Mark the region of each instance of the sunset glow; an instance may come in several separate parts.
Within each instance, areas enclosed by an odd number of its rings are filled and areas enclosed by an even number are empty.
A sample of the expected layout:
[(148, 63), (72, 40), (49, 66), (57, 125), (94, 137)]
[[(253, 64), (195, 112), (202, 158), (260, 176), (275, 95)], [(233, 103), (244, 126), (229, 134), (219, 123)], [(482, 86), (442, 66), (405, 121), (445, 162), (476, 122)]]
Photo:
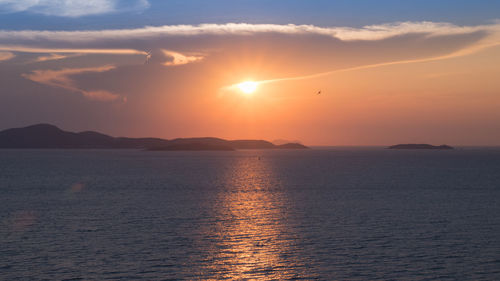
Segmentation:
[[(43, 5), (25, 4), (26, 12), (12, 11), (11, 16), (19, 17), (19, 26), (10, 21), (0, 30), (0, 82), (2, 89), (0, 96), (0, 128), (27, 125), (36, 121), (53, 123), (77, 131), (98, 129), (116, 136), (150, 136), (170, 139), (187, 136), (213, 136), (225, 138), (294, 139), (317, 145), (385, 145), (397, 142), (424, 142), (472, 145), (497, 145), (500, 138), (500, 85), (497, 81), (500, 61), (500, 22), (496, 20), (500, 2), (484, 10), (487, 15), (464, 21), (450, 17), (409, 17), (403, 12), (392, 18), (386, 9), (380, 8), (378, 18), (359, 16), (359, 21), (341, 20), (343, 13), (355, 16), (361, 9), (342, 10), (355, 3), (340, 7), (335, 1), (285, 1), (298, 11), (308, 6), (317, 11), (302, 19), (296, 15), (269, 21), (274, 15), (286, 11), (264, 9), (265, 1), (251, 1), (260, 7), (261, 20), (246, 18), (228, 22), (222, 11), (219, 16), (189, 19), (189, 15), (166, 21), (151, 11), (166, 8), (168, 1), (149, 1), (151, 6), (142, 6), (144, 19), (124, 26), (111, 22), (89, 26), (69, 23), (80, 19), (78, 13), (86, 10), (76, 4), (66, 5), (75, 8), (65, 12), (59, 11), (54, 18), (44, 12), (47, 24), (30, 28), (24, 20), (37, 15)], [(227, 10), (237, 14), (243, 10), (235, 9), (240, 1), (228, 2)], [(406, 2), (390, 3), (407, 12)], [(467, 5), (471, 9), (485, 7), (471, 1)], [(210, 1), (198, 1), (212, 12)], [(109, 16), (104, 8), (101, 15), (103, 20)], [(450, 4), (441, 7), (451, 8), (455, 2), (448, 0)], [(61, 30), (62, 22), (68, 22), (68, 27)], [(80, 116), (89, 116), (83, 122)]]
[(243, 82), (239, 84), (238, 83), (238, 88), (243, 92), (246, 94), (250, 94), (254, 93), (257, 89), (258, 88), (258, 84), (257, 82), (249, 81), (245, 81), (247, 82)]
[(0, 0), (0, 144), (1, 280), (100, 280), (104, 279), (189, 280), (437, 280), (500, 280), (500, 102), (500, 0), (310, 0)]

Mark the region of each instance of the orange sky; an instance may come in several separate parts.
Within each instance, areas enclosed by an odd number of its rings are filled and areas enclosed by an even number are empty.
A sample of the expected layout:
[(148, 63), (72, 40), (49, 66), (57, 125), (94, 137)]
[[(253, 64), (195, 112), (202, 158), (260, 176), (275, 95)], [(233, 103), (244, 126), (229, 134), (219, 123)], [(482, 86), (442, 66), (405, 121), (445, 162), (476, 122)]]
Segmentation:
[[(3, 128), (42, 122), (52, 123), (68, 130), (95, 130), (114, 135), (168, 137), (214, 136), (230, 139), (254, 138), (271, 140), (278, 139), (300, 140), (307, 145), (386, 145), (396, 143), (419, 142), (459, 145), (500, 145), (500, 44), (499, 25), (457, 27), (452, 25), (414, 23), (386, 25), (382, 31), (368, 28), (355, 30), (300, 28), (288, 30), (289, 26), (266, 27), (263, 31), (250, 31), (232, 26), (231, 32), (221, 33), (214, 26), (195, 35), (190, 31), (131, 31), (116, 38), (91, 33), (83, 35), (69, 32), (64, 38), (55, 33), (27, 39), (38, 34), (18, 33), (0, 34), (12, 41), (0, 45), (0, 81), (9, 94), (2, 96)], [(260, 83), (255, 93), (245, 94), (234, 85), (245, 81), (255, 81)], [(71, 42), (71, 36), (81, 41)]]

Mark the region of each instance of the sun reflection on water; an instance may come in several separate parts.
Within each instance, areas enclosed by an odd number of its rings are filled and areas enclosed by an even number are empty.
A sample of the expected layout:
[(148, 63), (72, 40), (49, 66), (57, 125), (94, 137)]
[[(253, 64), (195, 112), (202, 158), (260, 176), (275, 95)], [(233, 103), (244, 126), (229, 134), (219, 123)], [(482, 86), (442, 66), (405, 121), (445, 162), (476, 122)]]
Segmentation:
[(286, 279), (298, 276), (296, 270), (300, 265), (286, 257), (290, 256), (290, 234), (287, 228), (286, 197), (278, 178), (273, 174), (272, 167), (264, 160), (262, 161), (255, 157), (240, 157), (227, 175), (225, 189), (220, 194), (216, 209), (217, 219), (215, 233), (217, 247), (213, 249), (214, 261), (209, 270), (217, 275), (217, 279), (246, 280), (267, 280)]

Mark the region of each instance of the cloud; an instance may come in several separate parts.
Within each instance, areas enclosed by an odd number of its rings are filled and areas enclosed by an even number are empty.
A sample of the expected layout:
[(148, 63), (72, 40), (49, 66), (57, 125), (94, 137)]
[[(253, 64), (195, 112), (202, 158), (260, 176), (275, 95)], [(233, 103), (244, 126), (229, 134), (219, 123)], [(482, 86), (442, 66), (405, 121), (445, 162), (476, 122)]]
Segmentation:
[[(229, 56), (238, 55), (230, 50), (243, 46), (255, 47), (259, 55), (272, 61), (282, 55), (294, 58), (286, 61), (281, 61), (293, 70), (295, 66), (300, 65), (300, 71), (283, 71), (283, 78), (272, 79), (264, 76), (259, 82), (264, 84), (284, 81), (309, 79), (343, 72), (402, 64), (416, 63), (447, 59), (470, 54), (500, 44), (500, 22), (494, 22), (488, 25), (466, 26), (459, 26), (448, 23), (420, 22), (400, 22), (354, 28), (348, 27), (321, 27), (309, 25), (289, 25), (232, 23), (224, 24), (179, 25), (113, 30), (65, 31), (0, 31), (0, 51), (6, 52), (45, 53), (49, 56), (41, 56), (36, 60), (41, 61), (62, 59), (74, 54), (142, 55), (146, 61), (170, 67), (205, 61), (209, 64), (217, 61), (222, 63)], [(119, 100), (119, 95), (105, 91), (89, 92), (76, 87), (76, 82), (69, 77), (84, 72), (103, 72), (101, 67), (95, 68), (79, 68), (56, 70), (37, 70), (23, 76), (36, 82), (66, 89), (83, 94), (87, 98), (97, 100)], [(234, 85), (223, 88), (233, 89)], [(120, 65), (117, 61), (113, 65)]]
[[(144, 55), (147, 59), (150, 55), (149, 53), (144, 51), (132, 49), (89, 49), (73, 48), (75, 49), (67, 48), (46, 48), (26, 46), (6, 45), (0, 45), (0, 55), (4, 50), (3, 54), (13, 54), (10, 52), (29, 53), (46, 54), (50, 54), (46, 56), (39, 56), (33, 61), (28, 62), (28, 63), (49, 61), (54, 60), (61, 60), (63, 59), (81, 56), (87, 54), (96, 54), (119, 55)], [(2, 60), (0, 56), (0, 61)]]
[(120, 95), (104, 90), (98, 90), (88, 91), (77, 87), (71, 77), (75, 75), (92, 72), (97, 72), (99, 73), (109, 71), (115, 69), (115, 67), (108, 65), (106, 66), (87, 68), (78, 68), (54, 70), (35, 70), (31, 73), (21, 75), (25, 78), (38, 83), (51, 86), (65, 89), (70, 91), (79, 93), (90, 100), (105, 101), (114, 101), (121, 100), (125, 102), (127, 98), (121, 98)]
[[(23, 46), (0, 45), (0, 51), (10, 51), (4, 53), (7, 60), (7, 54), (12, 54), (11, 51), (27, 53), (50, 53), (46, 56), (41, 56), (35, 59), (34, 62), (40, 62), (54, 60), (60, 60), (68, 58), (80, 56), (86, 54), (100, 54), (123, 55), (144, 55), (147, 63), (151, 59), (152, 55), (150, 52), (132, 49), (85, 49), (53, 48), (46, 48)], [(164, 66), (174, 66), (187, 64), (201, 61), (204, 57), (198, 54), (190, 55), (170, 50), (161, 49), (160, 54), (166, 57), (167, 61), (162, 63)], [(0, 52), (0, 62), (2, 57)], [(64, 54), (70, 54), (68, 55), (62, 55)]]
[(15, 57), (15, 55), (13, 53), (9, 52), (0, 52), (0, 62), (3, 61), (9, 60)]
[(0, 0), (0, 12), (8, 13), (19, 12), (24, 12), (37, 13), (51, 16), (74, 17), (79, 17), (83, 16), (105, 14), (115, 12), (135, 10), (143, 10), (149, 8), (149, 2), (146, 0), (126, 1), (112, 0), (87, 0), (83, 1), (79, 0)]
[(475, 32), (500, 32), (500, 23), (496, 22), (489, 25), (467, 26), (459, 26), (448, 23), (424, 22), (399, 22), (379, 25), (370, 25), (359, 28), (345, 27), (320, 27), (312, 25), (300, 25), (290, 24), (286, 25), (268, 24), (229, 23), (225, 24), (179, 25), (168, 25), (155, 27), (151, 26), (134, 29), (104, 30), (62, 31), (46, 31), (26, 30), (16, 31), (0, 30), (0, 39), (11, 42), (18, 41), (45, 41), (75, 43), (116, 40), (145, 39), (175, 36), (220, 35), (251, 35), (261, 33), (300, 34), (311, 34), (327, 36), (344, 41), (366, 40), (364, 41), (379, 40), (409, 34), (425, 34), (431, 36), (465, 34)]
[(166, 50), (162, 50), (163, 54), (169, 58), (170, 58), (170, 60), (166, 62), (163, 63), (163, 65), (168, 66), (174, 66), (183, 65), (187, 64), (201, 61), (205, 57), (198, 55), (185, 55), (177, 52)]
[(67, 55), (55, 54), (53, 53), (46, 56), (40, 56), (36, 58), (33, 62), (43, 62), (48, 61), (61, 60), (69, 58), (81, 56), (83, 54), (71, 54)]
[(68, 53), (91, 54), (104, 54), (127, 55), (132, 55), (137, 54), (144, 55), (148, 55), (148, 53), (144, 51), (132, 49), (94, 49), (86, 48), (88, 49), (78, 48), (49, 48), (37, 47), (14, 45), (0, 45), (0, 51), (22, 52), (25, 53)]
[(370, 25), (359, 28), (341, 27), (329, 29), (322, 29), (318, 30), (318, 33), (329, 34), (344, 41), (363, 40), (380, 40), (392, 37), (408, 34), (416, 34), (420, 33), (427, 34), (431, 36), (448, 35), (452, 35), (470, 33), (480, 31), (487, 31), (493, 29), (499, 29), (499, 25), (465, 26), (458, 26), (450, 23), (434, 22), (403, 22), (389, 23), (377, 25)]
[[(268, 80), (256, 81), (256, 83), (261, 84), (267, 84), (279, 82), (292, 81), (310, 79), (331, 75), (337, 73), (347, 72), (368, 69), (397, 65), (429, 62), (449, 59), (473, 54), (486, 49), (500, 46), (500, 42), (493, 43), (487, 43), (474, 45), (470, 47), (458, 50), (458, 51), (449, 54), (424, 58), (392, 61), (380, 63), (363, 65), (352, 67), (317, 73), (308, 75), (273, 79)], [(221, 88), (221, 90), (233, 90), (237, 89), (238, 84), (234, 84)]]
[[(197, 55), (187, 55), (179, 43), (182, 39), (199, 38), (208, 42), (209, 38), (226, 38), (230, 36), (247, 36), (273, 34), (300, 36), (314, 35), (347, 43), (366, 42), (375, 42), (400, 37), (418, 34), (423, 39), (429, 39), (445, 36), (455, 36), (473, 34), (487, 34), (491, 43), (500, 42), (500, 21), (494, 21), (490, 24), (473, 26), (458, 26), (450, 23), (428, 22), (399, 22), (365, 26), (360, 28), (346, 27), (322, 27), (311, 25), (293, 25), (232, 23), (220, 24), (182, 25), (150, 26), (136, 29), (59, 31), (37, 30), (0, 30), (0, 51), (15, 52), (63, 54), (67, 53), (80, 54), (144, 55), (147, 62), (153, 52), (144, 50), (153, 50), (155, 55), (166, 56), (171, 59), (164, 65), (169, 66), (201, 61), (204, 57)], [(190, 44), (187, 49), (192, 50), (194, 45)], [(201, 49), (194, 51), (201, 52), (205, 51)]]

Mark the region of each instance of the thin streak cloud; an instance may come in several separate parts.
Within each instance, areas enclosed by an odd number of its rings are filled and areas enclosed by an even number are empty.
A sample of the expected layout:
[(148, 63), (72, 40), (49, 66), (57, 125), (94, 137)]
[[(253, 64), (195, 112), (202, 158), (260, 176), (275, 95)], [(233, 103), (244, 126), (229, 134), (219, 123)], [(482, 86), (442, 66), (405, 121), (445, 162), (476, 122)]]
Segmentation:
[(51, 61), (60, 60), (81, 56), (84, 54), (70, 54), (66, 55), (56, 54), (52, 53), (52, 54), (45, 56), (40, 56), (36, 58), (33, 62), (40, 62)]
[[(474, 45), (470, 47), (445, 55), (438, 56), (419, 59), (402, 60), (373, 64), (364, 65), (346, 68), (300, 76), (288, 77), (256, 81), (254, 82), (260, 85), (282, 82), (304, 80), (318, 78), (331, 75), (338, 73), (369, 69), (388, 66), (405, 64), (420, 63), (443, 60), (474, 54), (483, 50), (500, 46), (500, 41), (497, 42), (491, 42)], [(222, 91), (234, 91), (238, 89), (238, 83), (227, 86), (221, 88)]]
[(147, 56), (149, 54), (144, 51), (132, 49), (87, 49), (55, 48), (45, 48), (25, 46), (13, 45), (0, 45), (0, 51), (20, 52), (27, 53), (68, 53), (91, 54), (109, 54), (114, 55), (112, 54), (119, 55), (143, 55)]
[[(0, 51), (5, 51), (0, 54), (4, 54), (4, 60), (12, 58), (9, 54), (13, 56), (15, 55), (11, 52), (47, 54), (50, 55), (37, 57), (33, 62), (41, 62), (55, 60), (60, 60), (73, 57), (81, 56), (87, 54), (125, 55), (144, 55), (147, 63), (151, 58), (152, 54), (149, 52), (133, 49), (81, 49), (59, 48), (46, 48), (12, 45), (0, 45)], [(161, 63), (166, 66), (175, 66), (198, 62), (204, 59), (204, 56), (197, 54), (185, 54), (171, 50), (161, 49), (161, 54), (165, 56), (168, 60), (168, 61)], [(0, 62), (2, 59), (2, 55), (0, 55)]]

